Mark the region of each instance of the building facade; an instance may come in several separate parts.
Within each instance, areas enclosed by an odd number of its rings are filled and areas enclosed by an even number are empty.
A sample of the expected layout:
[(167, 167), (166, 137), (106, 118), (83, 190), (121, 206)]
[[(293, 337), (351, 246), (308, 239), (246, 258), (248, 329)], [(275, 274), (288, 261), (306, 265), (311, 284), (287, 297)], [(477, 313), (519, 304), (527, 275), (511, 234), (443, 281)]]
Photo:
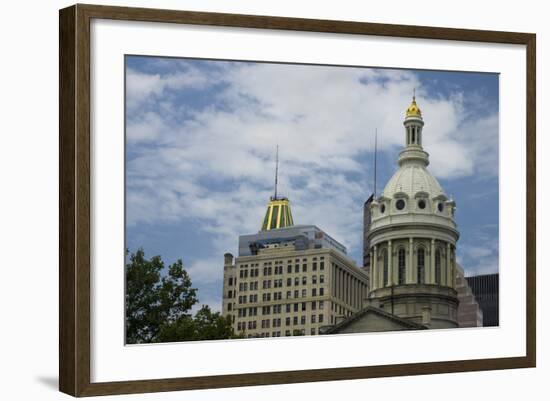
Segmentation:
[[(238, 257), (228, 253), (224, 255), (223, 314), (232, 318), (234, 332), (248, 338), (306, 335), (317, 335), (321, 327), (333, 324), (350, 316), (361, 309), (368, 294), (368, 284), (366, 275), (346, 254), (346, 248), (317, 227), (309, 225), (294, 226), (291, 218), (281, 218), (285, 215), (291, 217), (289, 201), (285, 198), (284, 212), (273, 207), (281, 200), (271, 198), (261, 231), (255, 234), (240, 236)], [(276, 224), (270, 223), (278, 215)]]
[(424, 121), (415, 97), (407, 110), (404, 122), (405, 132), (405, 147), (400, 153), (398, 163), (399, 167), (385, 187), (383, 193), (371, 202), (371, 220), (367, 238), (370, 249), (370, 294), (371, 304), (387, 312), (431, 328), (457, 327), (457, 313), (458, 303), (456, 287), (456, 245), (459, 235), (454, 218), (455, 202), (447, 196), (434, 176), (427, 170), (429, 156), (422, 146)]
[(494, 326), (499, 326), (499, 276), (498, 272), (493, 274), (489, 274), (467, 277), (465, 279), (469, 285), (483, 313), (483, 326), (487, 327)]

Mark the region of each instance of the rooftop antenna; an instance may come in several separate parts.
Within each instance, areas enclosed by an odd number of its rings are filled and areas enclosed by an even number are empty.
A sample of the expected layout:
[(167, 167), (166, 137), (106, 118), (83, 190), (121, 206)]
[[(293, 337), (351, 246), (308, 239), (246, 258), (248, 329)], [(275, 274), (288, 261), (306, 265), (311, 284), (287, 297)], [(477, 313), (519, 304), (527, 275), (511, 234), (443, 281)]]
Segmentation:
[(374, 154), (374, 197), (376, 200), (376, 194), (377, 174), (377, 127), (375, 130), (375, 135)]
[(275, 201), (277, 198), (277, 194), (278, 176), (278, 155), (279, 147), (277, 144), (276, 153), (276, 164), (275, 177), (274, 196)]

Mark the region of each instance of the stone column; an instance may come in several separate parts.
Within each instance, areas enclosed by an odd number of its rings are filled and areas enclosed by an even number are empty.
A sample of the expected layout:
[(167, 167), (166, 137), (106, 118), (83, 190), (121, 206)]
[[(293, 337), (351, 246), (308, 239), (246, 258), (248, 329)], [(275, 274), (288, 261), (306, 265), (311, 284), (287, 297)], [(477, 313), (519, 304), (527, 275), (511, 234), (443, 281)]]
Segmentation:
[(332, 289), (331, 294), (329, 294), (336, 298), (336, 269), (334, 266), (334, 264), (332, 264), (330, 271), (330, 281), (331, 281), (330, 285)]
[(369, 293), (373, 290), (374, 282), (374, 274), (373, 270), (374, 262), (374, 255), (373, 248), (371, 248), (370, 255), (369, 283), (369, 290), (368, 288)]
[(406, 267), (406, 283), (412, 283), (414, 282), (413, 277), (413, 248), (413, 237), (409, 238), (409, 262)]
[(447, 255), (446, 253), (447, 267), (446, 265), (447, 275), (446, 279), (447, 286), (452, 286), (452, 279), (453, 281), (452, 275), (451, 256), (451, 246), (449, 242), (447, 242)]
[(389, 284), (390, 286), (394, 284), (396, 280), (394, 278), (394, 272), (392, 256), (392, 242), (390, 239), (388, 242), (388, 251), (387, 249), (388, 255), (388, 272)]
[(373, 255), (374, 255), (373, 264), (373, 275), (374, 273), (373, 282), (373, 289), (379, 288), (378, 287), (378, 275), (379, 277), (378, 271), (377, 258), (378, 260), (377, 253), (377, 245), (375, 245)]
[(351, 288), (351, 274), (347, 273), (346, 272), (346, 276), (348, 276), (348, 304), (352, 305), (351, 298), (351, 293), (352, 295)]
[(452, 288), (456, 288), (456, 249), (453, 245), (452, 247), (452, 251), (451, 266), (452, 277), (451, 284)]
[(339, 284), (338, 269), (336, 265), (334, 265), (334, 282), (335, 280), (334, 289), (335, 287), (334, 295), (336, 299), (338, 299), (339, 293)]
[(339, 298), (342, 302), (344, 298), (344, 294), (343, 271), (340, 267), (338, 270), (339, 280), (339, 294), (340, 294)]
[(431, 240), (430, 260), (429, 277), (429, 281), (427, 281), (431, 284), (435, 284), (435, 240), (433, 237)]

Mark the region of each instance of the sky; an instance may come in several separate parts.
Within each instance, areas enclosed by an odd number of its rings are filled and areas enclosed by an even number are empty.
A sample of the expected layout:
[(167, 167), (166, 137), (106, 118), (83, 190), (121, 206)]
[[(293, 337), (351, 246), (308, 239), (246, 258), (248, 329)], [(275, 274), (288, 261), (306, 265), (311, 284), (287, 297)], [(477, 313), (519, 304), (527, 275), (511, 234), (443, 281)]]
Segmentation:
[(181, 258), (198, 292), (199, 302), (220, 311), (223, 274), (223, 253), (237, 254), (238, 236), (259, 231), (269, 197), (273, 194), (276, 146), (279, 146), (279, 192), (290, 199), (295, 224), (314, 224), (345, 245), (351, 258), (359, 264), (362, 259), (362, 205), (373, 191), (374, 132), (378, 131), (377, 194), (397, 169), (397, 157), (405, 142), (403, 119), (414, 90), (424, 119), (423, 147), (430, 155), (429, 170), (457, 203), (456, 220), (461, 236), (457, 245), (457, 256), (467, 275), (498, 272), (499, 199), (498, 186), (499, 85), (498, 74), (250, 62), (131, 56), (126, 57), (126, 246), (132, 253), (142, 246), (147, 257), (161, 255), (167, 265)]

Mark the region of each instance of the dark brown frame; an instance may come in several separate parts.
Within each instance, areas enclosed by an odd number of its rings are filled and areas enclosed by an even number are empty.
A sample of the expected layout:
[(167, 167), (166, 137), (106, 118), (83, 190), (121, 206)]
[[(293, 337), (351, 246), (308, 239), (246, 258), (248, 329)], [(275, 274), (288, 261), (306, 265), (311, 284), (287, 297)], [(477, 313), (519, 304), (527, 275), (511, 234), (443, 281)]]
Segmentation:
[[(59, 205), (60, 242), (59, 247), (60, 266), (59, 307), (59, 390), (74, 396), (86, 396), (273, 384), (382, 377), (532, 367), (536, 367), (536, 268), (535, 264), (536, 238), (536, 128), (536, 34), (381, 24), (355, 22), (166, 10), (87, 5), (80, 4), (60, 10), (59, 19), (60, 32), (59, 109), (60, 138)], [(400, 37), (517, 44), (526, 46), (527, 86), (527, 165), (526, 312), (526, 357), (517, 357), (358, 367), (289, 371), (132, 381), (91, 383), (90, 378), (90, 101), (90, 22), (92, 18), (284, 30)]]

